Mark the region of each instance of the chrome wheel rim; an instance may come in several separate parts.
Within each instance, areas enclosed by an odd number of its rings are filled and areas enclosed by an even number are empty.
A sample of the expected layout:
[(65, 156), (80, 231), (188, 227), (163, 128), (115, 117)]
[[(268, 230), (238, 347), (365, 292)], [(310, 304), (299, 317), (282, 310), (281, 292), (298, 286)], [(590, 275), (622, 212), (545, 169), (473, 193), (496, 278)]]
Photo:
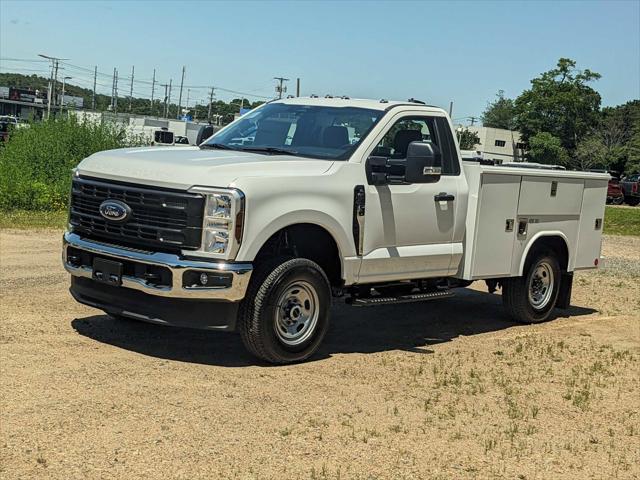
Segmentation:
[(555, 281), (552, 266), (546, 262), (540, 262), (535, 267), (533, 273), (530, 278), (528, 291), (529, 301), (533, 308), (539, 310), (544, 309), (548, 304), (552, 295)]
[(319, 297), (314, 287), (309, 283), (305, 281), (295, 281), (287, 286), (279, 297), (275, 314), (276, 318), (274, 324), (276, 335), (281, 342), (290, 346), (296, 346), (308, 340), (313, 334), (317, 324), (319, 315)]

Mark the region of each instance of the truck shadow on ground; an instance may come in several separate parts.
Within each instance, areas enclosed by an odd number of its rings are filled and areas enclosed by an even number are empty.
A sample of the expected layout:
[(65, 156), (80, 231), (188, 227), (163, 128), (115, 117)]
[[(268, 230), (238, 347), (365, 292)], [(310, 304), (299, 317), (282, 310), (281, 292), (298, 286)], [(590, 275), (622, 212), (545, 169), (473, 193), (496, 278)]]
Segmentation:
[[(420, 354), (434, 353), (431, 346), (456, 339), (461, 336), (470, 336), (521, 326), (508, 318), (502, 307), (500, 296), (469, 289), (459, 289), (455, 297), (428, 302), (372, 307), (351, 307), (338, 300), (332, 309), (332, 324), (322, 347), (310, 361), (322, 360), (336, 354), (369, 353), (400, 350)], [(72, 320), (71, 325), (79, 334), (97, 341), (153, 357), (192, 363), (233, 367), (263, 364), (246, 353), (238, 334), (174, 328), (147, 324), (142, 322), (113, 319), (105, 315), (96, 315)], [(596, 310), (573, 306), (567, 310), (556, 310), (555, 318), (574, 317), (592, 314)]]

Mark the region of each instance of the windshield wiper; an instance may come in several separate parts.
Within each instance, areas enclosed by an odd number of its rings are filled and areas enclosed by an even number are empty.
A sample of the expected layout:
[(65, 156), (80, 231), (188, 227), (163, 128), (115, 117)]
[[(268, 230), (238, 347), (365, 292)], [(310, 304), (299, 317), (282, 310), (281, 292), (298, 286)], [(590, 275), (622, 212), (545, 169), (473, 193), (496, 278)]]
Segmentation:
[(247, 151), (260, 153), (277, 154), (290, 155), (294, 156), (298, 155), (298, 152), (279, 148), (275, 147), (244, 147), (242, 148), (238, 148), (238, 150), (243, 151)]
[(238, 149), (224, 144), (216, 143), (212, 143), (206, 144), (200, 144), (200, 148), (208, 148), (226, 150), (236, 150)]

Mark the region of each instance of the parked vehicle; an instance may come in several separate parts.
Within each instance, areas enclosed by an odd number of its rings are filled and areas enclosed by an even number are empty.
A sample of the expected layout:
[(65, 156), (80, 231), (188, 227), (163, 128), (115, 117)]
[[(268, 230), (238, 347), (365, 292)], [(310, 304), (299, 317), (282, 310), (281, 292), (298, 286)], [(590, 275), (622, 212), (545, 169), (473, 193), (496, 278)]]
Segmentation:
[(163, 146), (190, 146), (189, 141), (186, 136), (182, 136), (176, 135), (166, 127), (161, 127), (163, 128), (158, 129), (153, 132), (153, 138), (152, 145)]
[(612, 176), (608, 183), (606, 203), (608, 204), (619, 205), (623, 203), (624, 199), (623, 191), (618, 178)]
[(8, 139), (11, 131), (11, 129), (18, 128), (19, 123), (16, 117), (12, 116), (4, 115), (0, 115), (0, 141), (4, 142)]
[(625, 202), (630, 205), (635, 206), (640, 203), (640, 174), (635, 174), (627, 177), (623, 179), (620, 183), (622, 190)]
[[(501, 286), (504, 305), (512, 319), (531, 324), (549, 319), (555, 307), (568, 308), (574, 271), (602, 267), (600, 252), (608, 174), (490, 165), (462, 161), (450, 119), (444, 110), (415, 101), (395, 102), (338, 98), (293, 98), (263, 104), (211, 136), (200, 147), (123, 149), (97, 153), (83, 160), (73, 174), (68, 231), (64, 235), (63, 264), (71, 276), (71, 293), (77, 301), (97, 308), (114, 317), (125, 317), (160, 324), (239, 332), (248, 351), (270, 363), (302, 362), (317, 350), (328, 329), (332, 298), (344, 297), (350, 305), (363, 307), (447, 298), (476, 280), (486, 280), (491, 290)], [(235, 144), (237, 138), (252, 139), (240, 146)]]

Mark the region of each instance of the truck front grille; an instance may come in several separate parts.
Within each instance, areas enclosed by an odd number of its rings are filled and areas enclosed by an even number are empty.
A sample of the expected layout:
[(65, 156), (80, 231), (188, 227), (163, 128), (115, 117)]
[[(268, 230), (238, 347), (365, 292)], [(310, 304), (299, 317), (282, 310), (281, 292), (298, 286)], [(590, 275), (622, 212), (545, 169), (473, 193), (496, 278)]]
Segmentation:
[[(70, 206), (70, 223), (74, 232), (87, 238), (106, 240), (119, 245), (150, 248), (161, 251), (175, 251), (183, 249), (198, 249), (201, 243), (204, 197), (200, 195), (166, 189), (143, 187), (121, 183), (81, 177), (73, 179)], [(123, 222), (114, 222), (103, 217), (100, 212), (100, 205), (106, 200), (118, 200), (127, 204), (131, 209), (131, 216)]]

